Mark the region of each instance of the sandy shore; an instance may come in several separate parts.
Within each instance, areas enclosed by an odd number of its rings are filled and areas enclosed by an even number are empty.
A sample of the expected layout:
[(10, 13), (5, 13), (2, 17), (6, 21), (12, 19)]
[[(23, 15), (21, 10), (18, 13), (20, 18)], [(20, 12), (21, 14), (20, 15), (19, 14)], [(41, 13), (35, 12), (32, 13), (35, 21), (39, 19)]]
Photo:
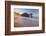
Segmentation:
[(23, 27), (26, 26), (24, 27), (29, 26), (32, 24), (32, 21), (27, 21), (29, 22), (15, 22), (14, 26), (17, 27)]
[(14, 14), (14, 27), (27, 27), (34, 26), (38, 26), (39, 24), (39, 20), (33, 19), (34, 18), (24, 17), (19, 14)]

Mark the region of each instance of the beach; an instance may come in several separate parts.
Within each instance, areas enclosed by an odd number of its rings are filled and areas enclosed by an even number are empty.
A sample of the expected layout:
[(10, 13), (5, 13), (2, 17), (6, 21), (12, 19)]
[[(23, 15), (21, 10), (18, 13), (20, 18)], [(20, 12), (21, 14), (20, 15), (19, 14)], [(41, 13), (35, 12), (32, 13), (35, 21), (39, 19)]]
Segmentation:
[(17, 19), (16, 18), (14, 25), (14, 27), (35, 27), (39, 25), (39, 20), (37, 19), (26, 17), (21, 17)]

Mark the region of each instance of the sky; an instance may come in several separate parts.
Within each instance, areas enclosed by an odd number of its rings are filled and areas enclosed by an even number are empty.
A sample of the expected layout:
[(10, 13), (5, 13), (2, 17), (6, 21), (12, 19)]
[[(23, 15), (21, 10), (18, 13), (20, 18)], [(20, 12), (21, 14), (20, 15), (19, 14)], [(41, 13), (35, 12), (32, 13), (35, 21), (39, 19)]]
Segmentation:
[(39, 15), (39, 9), (33, 9), (21, 8), (15, 8), (14, 10), (15, 12), (20, 14), (24, 13), (28, 13), (28, 14), (32, 13), (33, 15), (31, 16), (38, 17)]
[(16, 12), (17, 13), (21, 13), (19, 14), (25, 13), (29, 13), (27, 14), (33, 13), (38, 14), (39, 13), (39, 9), (33, 9), (21, 8), (15, 8), (14, 12), (15, 10)]

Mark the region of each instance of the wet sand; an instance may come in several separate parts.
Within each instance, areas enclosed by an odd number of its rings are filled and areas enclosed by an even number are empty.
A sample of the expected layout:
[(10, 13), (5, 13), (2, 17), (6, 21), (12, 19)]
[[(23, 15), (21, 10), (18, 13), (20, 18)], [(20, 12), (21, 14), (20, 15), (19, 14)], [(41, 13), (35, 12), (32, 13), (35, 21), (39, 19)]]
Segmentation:
[(14, 27), (30, 27), (39, 26), (39, 20), (38, 19), (34, 19), (29, 17), (24, 17), (17, 13), (14, 13)]
[(40, 21), (30, 18), (23, 17), (16, 19), (14, 23), (14, 27), (27, 27), (34, 26), (38, 26), (38, 22)]

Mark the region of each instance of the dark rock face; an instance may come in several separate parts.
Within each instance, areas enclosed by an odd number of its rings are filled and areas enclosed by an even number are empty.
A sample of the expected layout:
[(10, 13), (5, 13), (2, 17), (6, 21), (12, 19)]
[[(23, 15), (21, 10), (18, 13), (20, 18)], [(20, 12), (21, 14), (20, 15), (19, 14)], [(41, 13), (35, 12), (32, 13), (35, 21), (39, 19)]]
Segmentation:
[(32, 18), (32, 13), (30, 13), (29, 16), (30, 17)]
[(26, 13), (24, 13), (20, 16), (28, 17), (30, 16)]
[(20, 16), (27, 17), (31, 17), (32, 19), (32, 13), (28, 14), (29, 13), (24, 13)]

